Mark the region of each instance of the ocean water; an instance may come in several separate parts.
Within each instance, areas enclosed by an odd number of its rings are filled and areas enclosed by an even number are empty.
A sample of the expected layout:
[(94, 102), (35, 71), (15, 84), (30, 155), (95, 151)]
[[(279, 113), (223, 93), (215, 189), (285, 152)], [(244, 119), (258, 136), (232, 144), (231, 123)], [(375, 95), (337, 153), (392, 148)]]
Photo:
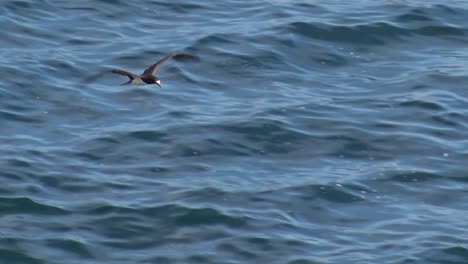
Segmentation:
[[(377, 1), (236, 0), (178, 1), (95, 0), (91, 1), (7, 0), (0, 2), (0, 227), (0, 263), (36, 264), (265, 263), (309, 264), (316, 263), (468, 263), (468, 2), (411, 0)], [(187, 52), (199, 57), (195, 60), (170, 60), (157, 72), (164, 86), (121, 86), (126, 76), (101, 73), (115, 67), (139, 73), (170, 52)]]

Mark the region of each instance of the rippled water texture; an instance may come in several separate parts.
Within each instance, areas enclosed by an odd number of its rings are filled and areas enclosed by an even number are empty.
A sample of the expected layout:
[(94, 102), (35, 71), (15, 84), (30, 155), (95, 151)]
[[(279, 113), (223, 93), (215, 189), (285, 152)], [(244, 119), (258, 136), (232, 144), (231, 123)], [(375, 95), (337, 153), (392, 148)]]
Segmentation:
[[(468, 263), (468, 170), (468, 116), (468, 3), (464, 1), (273, 1), (210, 0), (206, 1), (86, 1), (1, 1), (0, 6), (0, 166), (0, 263), (66, 263), (70, 264), (120, 263), (276, 263), (299, 264), (324, 263)], [(158, 72), (164, 88), (118, 86), (127, 80), (124, 76), (98, 73), (117, 67), (139, 73), (167, 53), (176, 51), (196, 54), (199, 60), (170, 60)]]

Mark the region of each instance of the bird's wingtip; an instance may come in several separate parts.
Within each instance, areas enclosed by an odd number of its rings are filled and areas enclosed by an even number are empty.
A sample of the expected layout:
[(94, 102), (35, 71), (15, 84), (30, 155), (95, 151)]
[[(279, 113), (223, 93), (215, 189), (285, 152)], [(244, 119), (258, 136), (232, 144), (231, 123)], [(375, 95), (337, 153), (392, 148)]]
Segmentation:
[(198, 57), (192, 54), (188, 53), (174, 53), (173, 58), (178, 59), (198, 59)]

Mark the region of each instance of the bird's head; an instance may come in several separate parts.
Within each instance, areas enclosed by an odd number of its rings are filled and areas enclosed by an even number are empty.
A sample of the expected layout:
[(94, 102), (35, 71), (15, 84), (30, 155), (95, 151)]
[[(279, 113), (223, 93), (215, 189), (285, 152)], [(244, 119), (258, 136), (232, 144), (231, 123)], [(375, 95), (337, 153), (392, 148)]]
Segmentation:
[(162, 88), (161, 84), (161, 80), (158, 78), (155, 79), (155, 84), (159, 86), (161, 88)]

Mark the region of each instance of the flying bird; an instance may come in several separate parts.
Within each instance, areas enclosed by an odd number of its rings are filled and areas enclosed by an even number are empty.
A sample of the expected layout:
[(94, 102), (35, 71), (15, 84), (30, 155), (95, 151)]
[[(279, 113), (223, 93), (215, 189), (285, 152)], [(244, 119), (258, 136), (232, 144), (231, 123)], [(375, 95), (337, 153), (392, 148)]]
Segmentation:
[(117, 69), (112, 69), (111, 72), (113, 73), (127, 76), (131, 80), (121, 85), (142, 85), (155, 84), (162, 88), (160, 78), (155, 75), (158, 70), (163, 63), (168, 60), (172, 58), (176, 59), (183, 58), (196, 58), (195, 56), (185, 53), (172, 53), (163, 58), (146, 69), (141, 75), (130, 72), (125, 70)]

